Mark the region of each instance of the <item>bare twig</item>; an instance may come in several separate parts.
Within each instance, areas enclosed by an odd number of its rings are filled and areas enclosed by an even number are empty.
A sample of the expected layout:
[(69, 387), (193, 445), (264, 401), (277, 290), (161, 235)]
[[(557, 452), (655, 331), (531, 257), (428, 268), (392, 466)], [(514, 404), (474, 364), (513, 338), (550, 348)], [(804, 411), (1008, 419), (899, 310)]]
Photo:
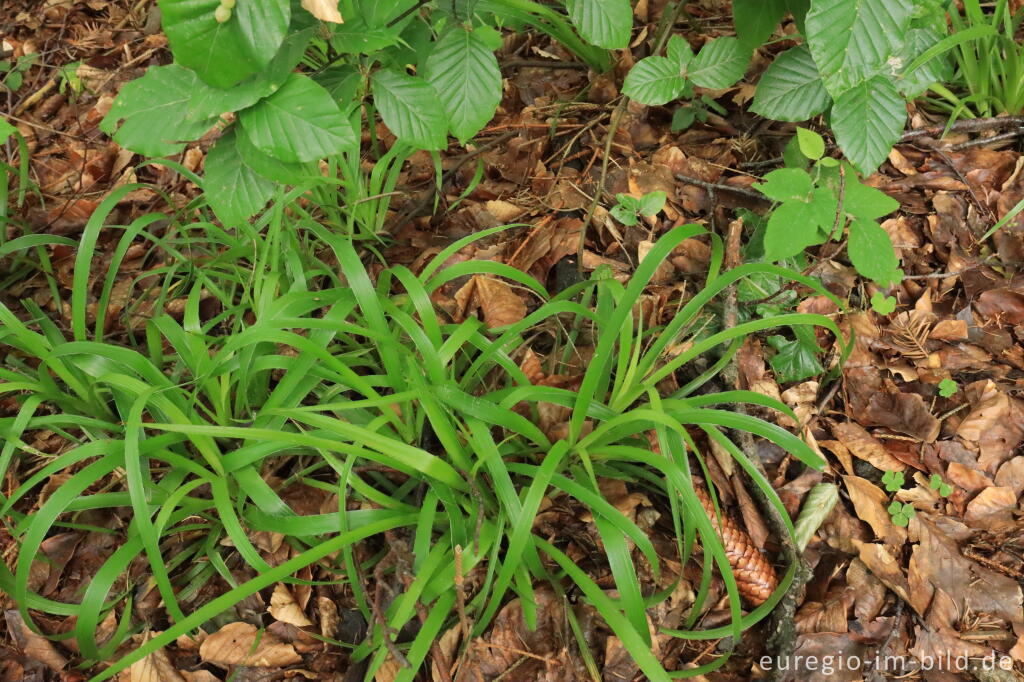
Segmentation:
[(695, 178), (681, 174), (676, 174), (676, 179), (688, 184), (694, 185), (712, 191), (722, 191), (729, 192), (764, 202), (769, 201), (766, 197), (758, 192), (744, 188), (717, 183), (711, 183)]

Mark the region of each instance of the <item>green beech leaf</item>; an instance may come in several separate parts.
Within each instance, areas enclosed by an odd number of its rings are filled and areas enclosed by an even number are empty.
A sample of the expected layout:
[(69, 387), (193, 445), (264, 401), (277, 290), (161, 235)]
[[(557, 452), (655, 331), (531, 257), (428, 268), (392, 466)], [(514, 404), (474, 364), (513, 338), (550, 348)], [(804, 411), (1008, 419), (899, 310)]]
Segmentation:
[(796, 132), (796, 136), (800, 150), (808, 159), (817, 160), (821, 158), (825, 151), (825, 142), (821, 135), (808, 129), (801, 127), (797, 127)]
[(321, 178), (319, 174), (308, 168), (305, 164), (284, 162), (277, 158), (263, 152), (253, 145), (246, 135), (236, 135), (235, 144), (243, 162), (255, 172), (267, 179), (284, 184), (295, 186), (311, 179), (315, 181)]
[(775, 209), (768, 220), (764, 237), (765, 260), (776, 261), (801, 253), (806, 247), (821, 243), (825, 240), (816, 221), (815, 209), (808, 203), (797, 201), (791, 201), (782, 204)]
[(235, 128), (232, 128), (221, 136), (207, 154), (203, 187), (205, 196), (222, 222), (226, 226), (236, 225), (245, 221), (251, 216), (264, 207), (274, 193), (274, 183), (258, 174), (244, 162), (238, 150)]
[(685, 39), (678, 35), (672, 35), (669, 40), (666, 49), (666, 55), (669, 60), (678, 66), (678, 70), (682, 71), (686, 69), (693, 58), (694, 54), (691, 46)]
[(757, 86), (751, 110), (760, 115), (780, 121), (803, 121), (823, 112), (829, 105), (830, 99), (812, 58), (806, 47), (800, 46), (778, 55), (762, 76)]
[(761, 46), (774, 32), (787, 10), (785, 0), (733, 0), (733, 14), (735, 30), (743, 44), (751, 50)]
[(710, 89), (720, 89), (730, 87), (742, 78), (749, 62), (751, 52), (737, 38), (724, 37), (711, 40), (704, 45), (689, 65), (687, 75), (698, 86)]
[(633, 24), (632, 8), (629, 0), (568, 0), (566, 7), (570, 18), (579, 31), (580, 35), (588, 42), (599, 47), (610, 49), (620, 49), (628, 46)]
[(126, 84), (100, 124), (101, 130), (113, 136), (114, 140), (123, 147), (143, 155), (153, 157), (167, 156), (181, 151), (185, 143), (201, 136), (215, 124), (217, 118), (205, 116), (196, 117), (189, 105), (194, 89), (206, 87), (197, 79), (195, 72), (178, 65), (149, 67), (145, 75)]
[(641, 60), (633, 66), (624, 81), (622, 93), (648, 106), (658, 106), (677, 98), (683, 89), (685, 82), (681, 69), (675, 62), (665, 57), (651, 56)]
[(372, 81), (374, 100), (384, 122), (399, 139), (422, 149), (439, 150), (447, 147), (448, 120), (434, 87), (425, 80), (395, 70), (383, 69), (373, 74)]
[(857, 219), (849, 225), (848, 253), (851, 263), (861, 275), (882, 284), (888, 284), (898, 278), (898, 269), (899, 261), (894, 252), (889, 236), (881, 226), (870, 220)]
[(434, 87), (447, 114), (451, 131), (460, 143), (464, 143), (479, 131), (493, 116), (502, 96), (502, 79), (497, 60), (484, 39), (475, 31), (468, 31), (460, 26), (454, 26), (439, 41), (426, 61), (424, 76)]
[(289, 163), (313, 161), (357, 144), (355, 133), (350, 123), (341, 113), (337, 104), (325, 89), (307, 76), (292, 74), (279, 90), (256, 105), (239, 113), (239, 120), (246, 136), (261, 151)]
[(885, 160), (902, 133), (906, 119), (906, 104), (891, 80), (883, 76), (875, 76), (841, 93), (834, 103), (832, 115), (832, 127), (839, 145), (850, 161), (865, 175), (871, 174)]
[(202, 117), (215, 117), (225, 113), (244, 109), (275, 92), (289, 77), (304, 55), (314, 31), (310, 28), (289, 34), (267, 66), (256, 74), (232, 87), (225, 89), (210, 86), (196, 78), (189, 104), (190, 116), (195, 118)]
[(764, 177), (764, 182), (753, 184), (754, 188), (760, 191), (773, 201), (784, 202), (792, 200), (801, 201), (807, 201), (814, 187), (811, 177), (806, 171), (796, 168), (782, 168), (767, 173)]
[(290, 0), (242, 0), (236, 4), (228, 21), (219, 24), (213, 15), (220, 4), (220, 0), (160, 0), (159, 5), (162, 15), (162, 24), (178, 63), (195, 71), (202, 80), (215, 87), (226, 88), (236, 84), (266, 67), (277, 51), (285, 37), (291, 16)]
[(849, 88), (864, 82), (867, 78), (879, 72), (891, 58), (898, 55), (908, 31), (914, 7), (914, 0), (814, 0), (806, 17), (806, 33), (808, 45), (829, 92), (835, 97)]
[(859, 219), (873, 220), (891, 213), (899, 208), (899, 202), (877, 189), (856, 181), (845, 183), (844, 200), (844, 211)]

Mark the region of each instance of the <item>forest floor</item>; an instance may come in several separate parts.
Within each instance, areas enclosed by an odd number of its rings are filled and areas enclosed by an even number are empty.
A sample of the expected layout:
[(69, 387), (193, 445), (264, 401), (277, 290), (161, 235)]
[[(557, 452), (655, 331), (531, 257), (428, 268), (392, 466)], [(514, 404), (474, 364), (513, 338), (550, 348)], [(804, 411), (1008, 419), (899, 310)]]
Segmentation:
[[(866, 182), (899, 201), (900, 208), (883, 221), (907, 276), (892, 292), (897, 306), (884, 315), (868, 304), (878, 288), (859, 277), (835, 242), (810, 251), (805, 270), (848, 305), (842, 311), (828, 298), (785, 289), (740, 302), (765, 314), (784, 309), (830, 315), (855, 344), (838, 381), (826, 385), (822, 376), (784, 381), (805, 362), (821, 362), (823, 374), (838, 361), (837, 339), (823, 330), (815, 336), (821, 352), (793, 347), (785, 365), (767, 338), (750, 337), (737, 357), (737, 387), (779, 398), (796, 410), (799, 426), (767, 410), (760, 415), (802, 435), (829, 463), (822, 473), (805, 469), (769, 442), (754, 444), (770, 480), (794, 518), (811, 487), (826, 480), (839, 486), (840, 501), (810, 543), (804, 558), (812, 574), (797, 599), (790, 650), (794, 655), (901, 660), (899, 671), (821, 670), (800, 675), (810, 679), (1023, 679), (1024, 483), (1024, 215), (984, 241), (979, 238), (1024, 196), (1024, 162), (1019, 137), (964, 126), (940, 137), (943, 118), (912, 106), (909, 134)], [(444, 153), (445, 183), (437, 212), (427, 215), (434, 198), (434, 163), (426, 152), (411, 157), (400, 179), (384, 257), (414, 270), (455, 239), (504, 223), (524, 224), (459, 253), (461, 258), (499, 260), (550, 284), (574, 273), (579, 252), (584, 273), (606, 264), (625, 282), (639, 253), (673, 225), (696, 223), (724, 235), (739, 208), (762, 214), (771, 206), (748, 188), (773, 166), (795, 126), (762, 120), (745, 111), (766, 56), (756, 57), (745, 81), (727, 91), (705, 92), (727, 111), (672, 133), (673, 108), (630, 105), (612, 131), (613, 110), (633, 56), (623, 51), (615, 71), (596, 77), (550, 41), (527, 33), (508, 39), (500, 56), (505, 90), (499, 113), (471, 145)], [(109, 192), (130, 182), (147, 184), (122, 196), (109, 222), (122, 225), (147, 212), (175, 210), (199, 191), (170, 167), (150, 163), (113, 143), (97, 126), (122, 85), (170, 57), (152, 10), (156, 2), (90, 0), (80, 2), (0, 3), (0, 37), (5, 55), (39, 54), (16, 92), (0, 90), (0, 113), (19, 128), (31, 153), (30, 176), (39, 189), (16, 217), (32, 232), (76, 237)], [(500, 614), (477, 654), (481, 679), (585, 680), (553, 603), (535, 632), (524, 628), (514, 602)], [(0, 680), (86, 679), (73, 644), (42, 638), (26, 627), (10, 595), (0, 594)], [(272, 611), (287, 665), (235, 666), (233, 680), (311, 679), (348, 680), (344, 652), (304, 636), (290, 622), (320, 622), (308, 593), (289, 595), (303, 620)], [(71, 602), (117, 543), (111, 536), (72, 529), (46, 540), (33, 587), (46, 598)], [(73, 279), (74, 247), (52, 246), (48, 253), (57, 289), (37, 272), (15, 278), (0, 258), (1, 295), (8, 306), (29, 298), (61, 326)], [(647, 296), (654, 319), (673, 294), (699, 285), (711, 254), (705, 239), (685, 241), (655, 276)], [(778, 557), (779, 543), (739, 474), (710, 457), (711, 473), (725, 502), (759, 547)], [(449, 315), (523, 316), (531, 304), (522, 291), (505, 285), (456, 291), (436, 304)], [(581, 565), (599, 580), (606, 568), (586, 561), (585, 544), (598, 542), (586, 510), (558, 504), (557, 498), (543, 509), (534, 526), (547, 536), (576, 538)], [(183, 640), (158, 659), (167, 669), (125, 673), (124, 680), (224, 680), (225, 668), (205, 663), (205, 652)], [(669, 200), (659, 217), (626, 228), (611, 219), (607, 200), (590, 207), (606, 159), (606, 194), (664, 191)], [(725, 668), (706, 677), (714, 680), (764, 678), (772, 664), (768, 622), (749, 629)], [(113, 325), (133, 325), (127, 310), (142, 272), (154, 265), (142, 251), (124, 261), (107, 316)], [(588, 636), (605, 680), (641, 679), (618, 640), (597, 627)], [(708, 663), (725, 646), (721, 643), (656, 639), (655, 652), (671, 670)], [(726, 4), (709, 0), (688, 5), (694, 43), (733, 31)], [(647, 496), (608, 480), (607, 498), (635, 520), (653, 508)], [(26, 455), (0, 482), (5, 496), (39, 464)], [(31, 446), (42, 455), (60, 453), (66, 444), (53, 432), (38, 432)], [(721, 597), (707, 601), (699, 627), (714, 627), (729, 614)], [(190, 146), (178, 160), (189, 170), (200, 170), (210, 138)], [(51, 636), (68, 632), (75, 624), (56, 616), (40, 616), (34, 621)], [(893, 501), (912, 505), (917, 515), (904, 528), (887, 509)], [(974, 661), (954, 670), (921, 670), (929, 660), (954, 660), (961, 655)], [(18, 552), (11, 536), (0, 527), (0, 553), (11, 566)], [(674, 542), (653, 526), (652, 539), (670, 562)], [(17, 414), (17, 395), (0, 394), (0, 418)], [(993, 655), (1017, 670), (983, 670), (980, 662)], [(110, 255), (119, 235), (105, 234), (96, 250)], [(53, 479), (39, 489), (38, 505), (62, 482)], [(269, 593), (246, 606), (263, 613), (271, 602)], [(459, 199), (482, 163), (482, 178), (465, 198)], [(905, 482), (893, 492), (886, 471), (902, 474)], [(540, 377), (570, 388), (577, 376)], [(700, 566), (686, 566), (681, 573), (699, 582)], [(312, 514), (323, 500), (305, 499)]]

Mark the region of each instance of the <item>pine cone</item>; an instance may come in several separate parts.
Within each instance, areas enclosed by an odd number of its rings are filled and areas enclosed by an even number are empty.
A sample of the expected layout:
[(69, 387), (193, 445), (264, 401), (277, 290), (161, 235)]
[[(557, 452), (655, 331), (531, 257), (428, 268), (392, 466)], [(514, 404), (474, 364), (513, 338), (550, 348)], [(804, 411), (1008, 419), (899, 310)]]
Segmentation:
[[(707, 492), (699, 482), (695, 481), (695, 490), (702, 506), (712, 522), (713, 527), (717, 528), (723, 544), (741, 596), (754, 606), (758, 606), (765, 602), (779, 584), (778, 578), (774, 568), (753, 543), (748, 534), (723, 512), (721, 528), (719, 525), (714, 506)], [(660, 445), (654, 430), (647, 432), (648, 441), (653, 452), (661, 454)]]
[(717, 528), (723, 544), (741, 596), (754, 606), (764, 603), (777, 587), (779, 581), (774, 568), (767, 559), (754, 545), (748, 534), (740, 528), (723, 511), (720, 528), (714, 507), (708, 493), (699, 485), (694, 485), (697, 496), (712, 522), (713, 526)]

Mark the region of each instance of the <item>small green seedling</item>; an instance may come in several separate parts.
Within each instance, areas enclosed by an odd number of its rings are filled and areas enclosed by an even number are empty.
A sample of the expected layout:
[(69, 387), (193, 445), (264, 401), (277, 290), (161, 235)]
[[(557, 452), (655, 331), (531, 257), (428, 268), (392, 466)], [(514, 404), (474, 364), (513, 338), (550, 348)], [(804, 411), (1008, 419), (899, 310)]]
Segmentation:
[(912, 505), (908, 503), (902, 503), (898, 501), (894, 501), (886, 508), (892, 517), (892, 521), (896, 526), (905, 527), (909, 524), (910, 519), (916, 515), (916, 511)]
[(891, 314), (895, 310), (897, 301), (894, 296), (885, 296), (880, 292), (876, 292), (872, 297), (870, 302), (873, 310), (877, 313), (883, 315)]
[(882, 482), (886, 490), (890, 492), (895, 492), (899, 490), (903, 487), (905, 480), (904, 474), (902, 472), (894, 471), (887, 471), (883, 473)]
[(940, 382), (938, 386), (939, 390), (939, 395), (945, 398), (948, 398), (955, 394), (958, 389), (957, 383), (952, 379), (947, 377)]
[(648, 193), (639, 199), (627, 194), (621, 193), (616, 195), (617, 203), (610, 211), (611, 215), (622, 224), (628, 226), (633, 226), (638, 223), (640, 215), (652, 217), (658, 214), (664, 207), (667, 197), (665, 192), (659, 190)]
[(936, 490), (941, 497), (948, 497), (952, 492), (952, 487), (948, 484), (944, 482), (939, 474), (933, 474), (929, 482), (930, 489)]
[(24, 81), (24, 75), (29, 69), (38, 59), (39, 55), (36, 53), (30, 53), (18, 58), (13, 62), (8, 59), (0, 60), (0, 86), (11, 92), (15, 92), (19, 90)]

